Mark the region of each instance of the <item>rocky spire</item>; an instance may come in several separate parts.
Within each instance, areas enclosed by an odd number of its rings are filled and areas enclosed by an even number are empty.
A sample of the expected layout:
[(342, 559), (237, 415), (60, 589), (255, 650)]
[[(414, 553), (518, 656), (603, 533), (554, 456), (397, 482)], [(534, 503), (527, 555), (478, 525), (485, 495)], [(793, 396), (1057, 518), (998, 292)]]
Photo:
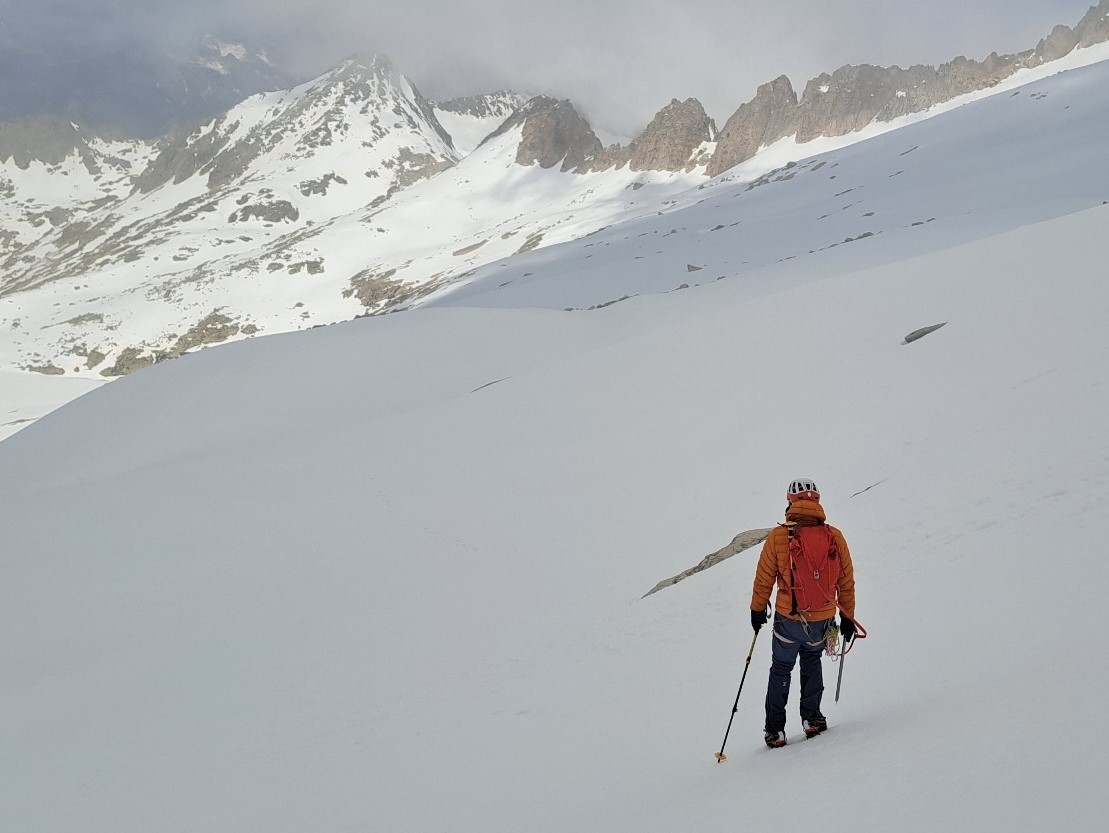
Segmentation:
[(632, 171), (654, 170), (667, 171), (691, 170), (696, 164), (693, 156), (703, 143), (714, 141), (716, 127), (698, 100), (691, 98), (683, 102), (674, 99), (658, 113), (640, 136), (630, 143), (627, 149), (628, 165)]
[(716, 127), (698, 100), (691, 98), (683, 102), (674, 99), (658, 113), (640, 135), (626, 146), (615, 144), (604, 148), (589, 165), (577, 171), (581, 172), (628, 168), (633, 171), (689, 171), (708, 162), (709, 151), (700, 152), (703, 145), (716, 139)]
[(1046, 63), (1062, 57), (1071, 52), (1079, 43), (1080, 38), (1078, 32), (1063, 25), (1057, 25), (1048, 37), (1040, 41), (1034, 51), (1034, 55), (1041, 61)]
[(718, 137), (716, 150), (707, 169), (708, 175), (715, 176), (755, 155), (759, 149), (795, 132), (798, 115), (797, 111), (798, 101), (792, 85), (787, 77), (783, 75), (759, 87), (753, 100), (741, 106), (725, 124)]
[(568, 100), (556, 100), (542, 95), (532, 99), (517, 111), (485, 141), (504, 134), (518, 126), (522, 126), (522, 137), (517, 151), (516, 163), (526, 166), (537, 164), (545, 169), (561, 164), (561, 171), (586, 170), (604, 149), (590, 126), (577, 112)]
[(1109, 0), (1101, 0), (1097, 6), (1091, 7), (1077, 26), (1075, 31), (1078, 36), (1078, 46), (1085, 47), (1109, 40)]

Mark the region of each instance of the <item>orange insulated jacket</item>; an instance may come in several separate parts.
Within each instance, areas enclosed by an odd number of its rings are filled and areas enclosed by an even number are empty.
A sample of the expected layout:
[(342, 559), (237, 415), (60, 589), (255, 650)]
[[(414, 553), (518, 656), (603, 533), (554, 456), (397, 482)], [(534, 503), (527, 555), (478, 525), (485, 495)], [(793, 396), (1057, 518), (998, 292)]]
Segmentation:
[[(795, 525), (823, 524), (826, 519), (823, 507), (815, 500), (796, 500), (788, 509), (785, 522), (772, 531), (763, 545), (756, 570), (750, 606), (751, 610), (765, 610), (773, 590), (777, 586), (775, 609), (778, 613), (795, 620), (801, 617), (790, 614), (793, 607), (791, 589), (792, 577), (789, 547), (789, 528)], [(838, 528), (826, 525), (836, 538), (840, 561), (840, 571), (837, 587), (837, 602), (849, 619), (854, 619), (855, 588), (851, 556), (843, 535)], [(825, 609), (809, 613), (805, 618), (809, 621), (820, 621), (833, 618), (838, 610), (831, 601)]]

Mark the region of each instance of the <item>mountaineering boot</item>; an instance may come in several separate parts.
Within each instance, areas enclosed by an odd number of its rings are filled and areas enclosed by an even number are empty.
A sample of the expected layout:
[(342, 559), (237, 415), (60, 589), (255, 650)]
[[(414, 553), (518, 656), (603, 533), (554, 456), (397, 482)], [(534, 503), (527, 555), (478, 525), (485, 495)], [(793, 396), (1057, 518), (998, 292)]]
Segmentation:
[(764, 731), (764, 741), (769, 748), (778, 748), (786, 745), (787, 741), (785, 733), (777, 731)]
[(807, 719), (803, 720), (803, 727), (806, 737), (811, 738), (823, 732), (827, 729), (827, 721), (825, 717), (821, 715), (817, 715)]

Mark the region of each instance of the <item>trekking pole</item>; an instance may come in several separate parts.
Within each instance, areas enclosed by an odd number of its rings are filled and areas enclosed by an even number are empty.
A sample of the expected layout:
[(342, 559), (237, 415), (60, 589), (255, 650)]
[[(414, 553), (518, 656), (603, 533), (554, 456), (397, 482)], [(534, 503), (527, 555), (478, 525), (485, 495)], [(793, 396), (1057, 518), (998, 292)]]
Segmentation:
[(752, 657), (758, 635), (758, 631), (756, 631), (751, 643), (750, 649), (747, 656), (742, 677), (732, 710), (720, 752), (714, 754), (718, 762), (723, 762), (727, 760), (724, 750), (732, 724), (735, 715), (738, 709), (738, 702)]

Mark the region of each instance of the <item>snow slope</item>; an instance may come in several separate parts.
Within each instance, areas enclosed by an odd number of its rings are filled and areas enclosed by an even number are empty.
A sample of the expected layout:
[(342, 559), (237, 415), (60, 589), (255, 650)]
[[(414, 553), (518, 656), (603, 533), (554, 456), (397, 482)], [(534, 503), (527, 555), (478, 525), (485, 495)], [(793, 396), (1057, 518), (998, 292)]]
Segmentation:
[(820, 140), (800, 146), (786, 140), (722, 176), (670, 196), (654, 210), (620, 216), (621, 221), (587, 236), (604, 222), (595, 208), (575, 211), (573, 234), (559, 228), (564, 244), (488, 264), (457, 279), (422, 303), (503, 306), (587, 307), (638, 294), (672, 291), (682, 285), (736, 278), (762, 287), (768, 274), (777, 282), (782, 270), (766, 273), (766, 268), (788, 263), (789, 274), (820, 276), (944, 248), (1102, 204), (1109, 199), (1109, 169), (1103, 163), (1102, 137), (1109, 126), (1109, 98), (1102, 94), (1109, 81), (1109, 45), (1075, 52), (1075, 63), (1097, 51), (1102, 61), (1045, 77), (1047, 67), (1020, 73), (1004, 85), (937, 108), (930, 118), (906, 117), (900, 124), (874, 125), (864, 135)]
[[(0, 444), (0, 632), (0, 765), (6, 825), (39, 833), (192, 829), (210, 831), (663, 831), (830, 823), (859, 831), (1096, 828), (1106, 740), (1100, 695), (1109, 679), (1089, 639), (1109, 570), (1098, 548), (1100, 498), (1109, 484), (1109, 287), (1104, 280), (1109, 207), (1075, 208), (1065, 215), (966, 243), (847, 267), (838, 249), (676, 294), (644, 296), (591, 312), (479, 307), (434, 308), (236, 343), (144, 370), (87, 394)], [(751, 638), (746, 611), (754, 562), (749, 552), (643, 600), (645, 591), (746, 530), (779, 520), (785, 483), (799, 475), (814, 477), (856, 557), (860, 618), (872, 634), (848, 657), (841, 703), (827, 702), (829, 734), (801, 744), (794, 714), (787, 748), (771, 752), (761, 744), (761, 701), (770, 646), (760, 639), (723, 764), (714, 763)], [(672, 236), (665, 256), (696, 257), (692, 236)], [(941, 321), (946, 327), (906, 346), (904, 334)], [(551, 273), (581, 266), (568, 255), (542, 264)], [(1031, 156), (1011, 160), (1019, 173), (1040, 164)], [(1082, 145), (1056, 146), (1059, 157), (1084, 153)]]
[(26, 373), (0, 368), (0, 440), (5, 439), (46, 414), (105, 383), (101, 381), (81, 378), (63, 378), (44, 376), (34, 373)]
[(504, 91), (502, 92), (456, 100), (435, 105), (434, 112), (436, 118), (451, 137), (454, 148), (462, 155), (468, 155), (480, 145), (482, 141), (502, 125), (507, 118), (520, 106), (527, 102), (530, 96)]

